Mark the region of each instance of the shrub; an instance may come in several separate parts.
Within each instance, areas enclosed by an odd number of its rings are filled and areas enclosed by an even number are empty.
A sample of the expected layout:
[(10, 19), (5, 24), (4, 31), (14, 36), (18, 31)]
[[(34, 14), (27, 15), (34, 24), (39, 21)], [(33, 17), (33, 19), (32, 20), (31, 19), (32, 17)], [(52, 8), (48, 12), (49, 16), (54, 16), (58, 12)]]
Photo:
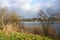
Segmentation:
[(34, 34), (30, 34), (20, 33), (16, 33), (18, 32), (14, 33), (6, 34), (1, 32), (0, 35), (0, 40), (53, 40), (53, 39), (43, 36), (44, 37)]

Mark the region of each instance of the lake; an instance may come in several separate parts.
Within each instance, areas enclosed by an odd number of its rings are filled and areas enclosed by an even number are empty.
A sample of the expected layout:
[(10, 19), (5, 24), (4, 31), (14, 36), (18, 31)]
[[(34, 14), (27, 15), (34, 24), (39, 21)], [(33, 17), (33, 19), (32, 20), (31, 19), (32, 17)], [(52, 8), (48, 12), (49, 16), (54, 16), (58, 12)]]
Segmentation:
[[(24, 26), (29, 27), (42, 27), (41, 23), (39, 22), (21, 22)], [(56, 30), (58, 35), (60, 35), (60, 21), (55, 21), (53, 25), (52, 25), (55, 30)]]

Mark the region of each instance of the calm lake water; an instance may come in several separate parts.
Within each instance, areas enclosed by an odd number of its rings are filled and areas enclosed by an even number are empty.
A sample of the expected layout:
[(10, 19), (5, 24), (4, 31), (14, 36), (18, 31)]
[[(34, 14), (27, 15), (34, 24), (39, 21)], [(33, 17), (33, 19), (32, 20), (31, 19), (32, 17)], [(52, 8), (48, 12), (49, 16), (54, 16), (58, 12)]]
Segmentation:
[[(39, 22), (21, 22), (24, 26), (29, 27), (42, 27), (41, 23)], [(56, 30), (58, 35), (60, 35), (60, 21), (55, 21), (53, 25), (52, 25), (55, 30)]]

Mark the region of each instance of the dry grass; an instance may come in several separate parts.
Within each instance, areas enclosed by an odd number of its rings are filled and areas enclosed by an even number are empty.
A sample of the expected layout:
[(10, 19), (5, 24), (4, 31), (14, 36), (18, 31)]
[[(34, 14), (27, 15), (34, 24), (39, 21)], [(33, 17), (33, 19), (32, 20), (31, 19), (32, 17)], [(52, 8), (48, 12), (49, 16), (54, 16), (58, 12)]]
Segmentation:
[(3, 29), (3, 32), (6, 33), (17, 32), (22, 32), (23, 28), (22, 29), (23, 26), (15, 24), (9, 24), (11, 23), (7, 24)]

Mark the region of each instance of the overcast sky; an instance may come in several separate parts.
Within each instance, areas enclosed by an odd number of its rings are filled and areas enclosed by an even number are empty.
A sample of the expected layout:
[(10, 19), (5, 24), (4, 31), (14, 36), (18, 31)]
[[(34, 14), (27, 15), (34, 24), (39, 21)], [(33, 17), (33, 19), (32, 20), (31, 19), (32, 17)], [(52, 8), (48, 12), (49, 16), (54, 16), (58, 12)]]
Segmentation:
[(35, 17), (36, 17), (37, 13), (38, 13), (39, 9), (42, 9), (50, 7), (55, 7), (53, 6), (57, 4), (55, 2), (58, 0), (0, 0), (0, 7), (2, 8), (6, 7), (10, 9), (15, 10), (20, 14), (18, 15), (21, 15), (26, 18)]

